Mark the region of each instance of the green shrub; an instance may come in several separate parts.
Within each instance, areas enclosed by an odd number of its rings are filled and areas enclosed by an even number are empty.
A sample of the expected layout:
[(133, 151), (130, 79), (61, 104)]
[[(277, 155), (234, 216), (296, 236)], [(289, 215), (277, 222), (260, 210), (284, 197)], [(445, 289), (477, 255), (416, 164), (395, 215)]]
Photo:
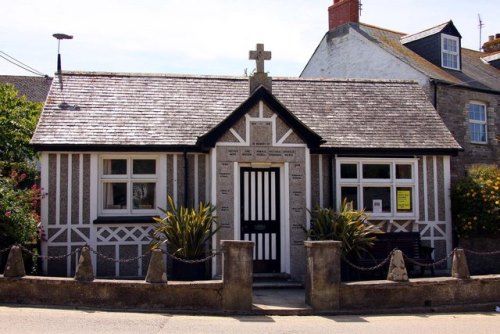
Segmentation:
[(164, 218), (154, 217), (156, 225), (152, 235), (153, 239), (152, 244), (153, 247), (159, 247), (163, 242), (167, 242), (169, 252), (175, 256), (185, 259), (198, 259), (204, 257), (207, 253), (206, 247), (214, 234), (218, 231), (217, 221), (214, 215), (215, 207), (208, 203), (199, 203), (198, 209), (181, 207), (176, 207), (170, 195), (167, 200), (171, 210), (159, 209), (165, 214)]
[(500, 235), (500, 221), (499, 217), (500, 213), (500, 167), (492, 165), (475, 165), (469, 169), (467, 176), (456, 182), (451, 191), (453, 224), (455, 231), (459, 238), (467, 238), (471, 236), (482, 235)]
[(367, 215), (363, 210), (349, 210), (345, 199), (341, 205), (341, 210), (337, 212), (332, 209), (316, 207), (312, 212), (312, 217), (311, 228), (306, 231), (308, 238), (312, 240), (334, 240), (342, 242), (341, 252), (343, 256), (347, 257), (361, 254), (371, 248), (376, 238), (376, 234), (381, 232), (375, 227), (366, 223)]

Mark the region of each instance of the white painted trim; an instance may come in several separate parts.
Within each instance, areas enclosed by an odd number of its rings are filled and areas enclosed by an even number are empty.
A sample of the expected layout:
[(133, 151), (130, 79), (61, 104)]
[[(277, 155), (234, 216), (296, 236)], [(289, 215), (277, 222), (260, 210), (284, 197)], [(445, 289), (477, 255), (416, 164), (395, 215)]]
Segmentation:
[[(43, 151), (40, 157), (41, 175), (41, 188), (42, 193), (46, 193), (52, 190), (48, 189), (49, 182), (48, 178), (49, 162), (48, 153)], [(48, 238), (48, 195), (42, 197), (40, 205), (41, 215), (41, 222), (46, 234), (47, 240)], [(41, 241), (41, 249), (42, 255), (48, 255), (48, 241)], [(48, 260), (43, 260), (42, 265), (43, 274), (47, 275), (48, 264)]]
[[(71, 201), (72, 193), (72, 155), (68, 153), (67, 158), (67, 197), (67, 213), (66, 222), (67, 230), (66, 228), (67, 234), (67, 254), (71, 253), (71, 245), (72, 247), (71, 238), (71, 223), (72, 225), (71, 217), (71, 213), (72, 205)], [(71, 276), (71, 257), (68, 256), (66, 259), (67, 261), (67, 276)]]
[[(441, 33), (441, 66), (444, 68), (455, 70), (460, 70), (461, 68), (461, 57), (460, 53), (461, 49), (460, 40), (458, 37), (449, 35)], [(449, 54), (457, 57), (457, 67), (445, 66), (444, 63), (444, 54)], [(455, 42), (456, 42), (457, 50), (456, 52), (451, 51), (447, 50), (444, 50), (444, 40), (446, 39), (451, 40)]]
[(263, 115), (264, 104), (262, 100), (259, 101), (259, 107), (258, 105), (259, 111), (259, 118), (263, 119), (264, 118)]
[[(90, 156), (90, 169), (89, 173), (90, 181), (90, 219), (92, 223), (98, 216), (98, 201), (100, 196), (95, 196), (95, 194), (98, 194), (99, 172), (99, 157), (97, 153), (92, 153)], [(90, 246), (97, 250), (96, 231), (96, 227), (91, 223), (90, 234)], [(94, 272), (97, 272), (97, 256), (91, 252), (92, 262)]]
[(235, 137), (239, 142), (241, 144), (245, 144), (245, 145), (247, 144), (243, 138), (232, 128), (230, 128), (230, 131)]
[(61, 159), (61, 154), (57, 154), (56, 157), (56, 172), (55, 170), (56, 178), (56, 200), (55, 225), (58, 226), (60, 225), (60, 199), (61, 201), (60, 194), (60, 179), (61, 171), (60, 173)]
[(233, 198), (234, 198), (233, 202), (234, 210), (233, 216), (234, 222), (234, 240), (241, 240), (241, 213), (239, 209), (240, 205), (241, 196), (240, 195), (241, 191), (240, 186), (240, 167), (238, 162), (233, 162), (233, 170), (234, 194)]
[[(467, 103), (466, 107), (467, 107), (466, 113), (467, 111), (467, 116), (468, 122), (467, 131), (470, 143), (474, 144), (487, 145), (489, 140), (488, 131), (488, 108), (487, 104), (481, 101), (475, 100), (471, 100)], [(485, 140), (483, 141), (477, 141), (473, 140), (472, 135), (472, 133), (470, 133), (470, 124), (475, 124), (484, 125), (485, 129)], [(478, 120), (474, 120), (470, 118), (470, 113), (469, 109), (471, 105), (478, 105), (483, 107), (484, 111), (485, 120), (484, 121)]]
[[(369, 212), (371, 219), (378, 220), (382, 219), (387, 220), (417, 219), (418, 199), (416, 190), (418, 187), (418, 179), (416, 176), (418, 172), (418, 158), (362, 158), (346, 157), (344, 158), (336, 158), (336, 190), (337, 196), (336, 201), (337, 209), (339, 209), (341, 204), (341, 187), (358, 187), (358, 194), (357, 198), (359, 206), (364, 206), (363, 200), (364, 194), (364, 187), (387, 187), (391, 189), (391, 212), (375, 214)], [(373, 164), (390, 164), (390, 179), (364, 179), (362, 176), (362, 165)], [(413, 189), (412, 198), (413, 211), (410, 213), (398, 213), (397, 208), (396, 191), (398, 187), (407, 187)], [(346, 164), (357, 164), (357, 178), (341, 180), (340, 165)], [(396, 179), (395, 170), (397, 164), (410, 164), (412, 167), (412, 179)]]
[(438, 173), (437, 162), (437, 157), (433, 155), (433, 180), (434, 194), (433, 192), (434, 198), (434, 221), (439, 221), (439, 197), (438, 180), (437, 171)]
[(282, 204), (281, 207), (281, 215), (283, 222), (281, 223), (282, 229), (280, 230), (281, 238), (281, 252), (282, 256), (281, 261), (281, 271), (287, 273), (291, 273), (291, 261), (290, 228), (290, 213), (289, 174), (289, 163), (285, 162), (280, 168), (280, 174), (281, 182), (280, 191), (282, 191), (282, 196), (280, 196)]
[[(216, 208), (217, 202), (217, 189), (216, 185), (217, 175), (217, 147), (210, 149), (210, 153), (211, 163), (210, 167), (211, 175), (211, 202)], [(217, 257), (212, 257), (212, 272), (214, 276), (216, 275), (217, 261)], [(218, 250), (219, 246), (217, 243), (217, 235), (214, 234), (212, 237), (212, 247)], [(215, 210), (213, 215), (217, 215), (217, 210)]]
[(428, 186), (427, 181), (428, 183), (427, 176), (427, 157), (423, 156), (422, 160), (423, 178), (423, 186), (424, 206), (424, 222), (428, 222), (429, 221), (428, 208)]
[(283, 145), (284, 141), (293, 133), (293, 129), (290, 128), (283, 136), (281, 139), (280, 137), (280, 140), (273, 146), (278, 146)]
[(156, 205), (162, 208), (167, 208), (167, 172), (168, 174), (167, 167), (167, 158), (165, 154), (159, 156), (158, 162), (158, 166), (159, 172), (157, 172), (157, 184), (156, 188), (157, 194), (157, 201)]
[(272, 140), (272, 146), (276, 146), (277, 140), (277, 126), (276, 122), (277, 118), (277, 114), (273, 114), (271, 118), (270, 117), (272, 124), (271, 134)]
[(79, 225), (83, 225), (83, 186), (84, 182), (83, 175), (83, 154), (79, 154)]
[(305, 148), (305, 165), (306, 187), (305, 191), (306, 201), (306, 229), (309, 230), (310, 228), (310, 221), (311, 217), (310, 213), (311, 207), (311, 159), (310, 152), (309, 148)]
[(414, 196), (414, 200), (413, 204), (416, 212), (416, 222), (420, 221), (420, 204), (419, 195), (420, 191), (419, 176), (419, 160), (416, 156), (417, 163), (412, 166), (414, 178), (415, 179)]
[[(450, 195), (451, 185), (450, 160), (450, 156), (443, 156), (443, 164), (444, 186), (444, 197), (445, 205), (446, 239), (446, 251), (448, 255), (452, 249), (452, 230), (451, 207), (451, 199)], [(450, 268), (452, 260), (448, 259), (448, 268)]]

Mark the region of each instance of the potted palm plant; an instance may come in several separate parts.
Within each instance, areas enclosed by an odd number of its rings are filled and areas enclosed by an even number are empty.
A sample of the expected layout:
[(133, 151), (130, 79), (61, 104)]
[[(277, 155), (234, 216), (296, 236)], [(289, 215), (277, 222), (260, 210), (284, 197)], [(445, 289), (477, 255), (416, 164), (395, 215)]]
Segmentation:
[[(352, 210), (347, 204), (347, 200), (343, 200), (340, 211), (336, 211), (330, 208), (325, 208), (317, 207), (311, 211), (312, 220), (310, 229), (305, 231), (309, 240), (334, 240), (342, 242), (341, 250), (342, 258), (355, 262), (358, 257), (363, 253), (367, 252), (373, 245), (376, 239), (376, 234), (383, 233), (375, 227), (365, 223), (368, 217), (364, 210)], [(342, 277), (344, 280), (349, 278), (348, 269), (345, 265), (345, 261), (342, 261)]]
[(205, 279), (207, 275), (206, 267), (206, 262), (194, 263), (190, 263), (189, 260), (197, 260), (202, 259), (208, 256), (210, 252), (209, 246), (212, 236), (217, 232), (219, 228), (216, 217), (214, 214), (215, 207), (209, 203), (200, 202), (197, 208), (188, 208), (181, 206), (177, 207), (169, 195), (168, 200), (169, 210), (159, 208), (165, 215), (163, 218), (155, 217), (155, 227), (152, 234), (152, 247), (157, 248), (166, 242), (168, 252), (174, 256), (173, 262), (172, 275), (173, 279), (182, 280), (194, 280)]

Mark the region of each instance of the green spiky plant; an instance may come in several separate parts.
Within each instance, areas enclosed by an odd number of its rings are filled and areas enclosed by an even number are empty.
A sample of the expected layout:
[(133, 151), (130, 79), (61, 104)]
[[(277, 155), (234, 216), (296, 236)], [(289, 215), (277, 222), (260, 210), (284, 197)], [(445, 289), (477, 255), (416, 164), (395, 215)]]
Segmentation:
[(344, 257), (348, 257), (356, 255), (360, 256), (361, 253), (366, 252), (372, 247), (376, 238), (376, 234), (381, 233), (376, 227), (366, 224), (367, 214), (362, 210), (350, 210), (345, 199), (342, 203), (340, 212), (332, 210), (334, 209), (317, 207), (311, 212), (312, 218), (310, 230), (306, 230), (307, 237), (311, 240), (334, 240), (342, 242), (341, 252)]
[(156, 249), (166, 242), (170, 253), (177, 257), (184, 259), (199, 259), (207, 255), (207, 245), (210, 241), (212, 237), (219, 229), (216, 216), (214, 215), (215, 207), (209, 203), (204, 203), (200, 202), (198, 208), (177, 207), (172, 198), (168, 195), (168, 203), (170, 210), (159, 208), (166, 215), (162, 218), (158, 217), (154, 218), (156, 224), (152, 236), (152, 241), (151, 246)]

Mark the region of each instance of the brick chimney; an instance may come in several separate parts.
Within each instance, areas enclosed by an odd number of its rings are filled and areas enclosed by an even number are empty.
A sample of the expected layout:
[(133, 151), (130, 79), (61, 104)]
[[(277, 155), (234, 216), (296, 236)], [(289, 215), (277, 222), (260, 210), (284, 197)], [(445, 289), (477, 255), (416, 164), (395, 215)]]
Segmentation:
[(360, 0), (334, 0), (334, 4), (328, 8), (329, 16), (329, 31), (339, 26), (349, 22), (359, 22), (359, 18)]
[(489, 36), (489, 40), (483, 44), (482, 48), (484, 52), (489, 53), (500, 51), (500, 34), (495, 34), (497, 35), (491, 35)]

